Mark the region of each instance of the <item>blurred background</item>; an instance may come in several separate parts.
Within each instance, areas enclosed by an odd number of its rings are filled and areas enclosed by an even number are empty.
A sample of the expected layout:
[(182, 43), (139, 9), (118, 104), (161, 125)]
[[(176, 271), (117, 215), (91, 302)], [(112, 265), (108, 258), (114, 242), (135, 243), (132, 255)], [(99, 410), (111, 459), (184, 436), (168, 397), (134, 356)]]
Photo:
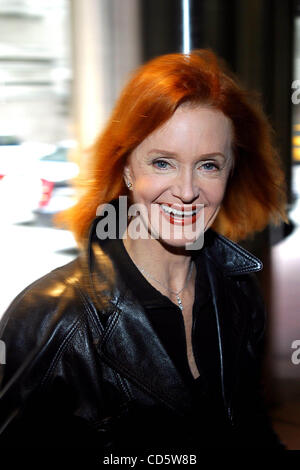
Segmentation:
[(241, 244), (262, 259), (265, 268), (259, 277), (268, 310), (268, 322), (265, 367), (265, 385), (274, 427), (289, 449), (300, 449), (300, 359), (292, 362), (293, 343), (300, 338), (300, 55), (300, 0), (0, 0), (0, 245), (0, 316), (13, 298), (28, 284), (49, 271), (72, 260), (78, 253), (72, 233), (53, 226), (53, 215), (75, 203), (77, 196), (72, 184), (85, 157), (84, 151), (101, 130), (123, 85), (134, 68), (152, 57), (169, 52), (187, 52), (191, 49), (209, 47), (222, 56), (246, 86), (259, 92), (266, 112), (275, 130), (277, 144), (286, 176), (288, 192), (288, 211), (290, 223), (275, 227), (270, 226), (252, 240), (245, 240)]

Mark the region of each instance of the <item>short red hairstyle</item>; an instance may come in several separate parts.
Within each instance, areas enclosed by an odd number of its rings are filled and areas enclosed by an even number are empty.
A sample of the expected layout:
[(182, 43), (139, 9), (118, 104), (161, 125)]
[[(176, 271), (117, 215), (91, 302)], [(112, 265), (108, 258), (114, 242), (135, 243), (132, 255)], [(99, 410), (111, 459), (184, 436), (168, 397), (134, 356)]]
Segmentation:
[(278, 223), (283, 219), (287, 221), (285, 210), (285, 192), (284, 177), (277, 152), (272, 143), (273, 132), (256, 95), (245, 90), (220, 59), (211, 50), (197, 50), (187, 54), (179, 53), (160, 56), (139, 67), (129, 81), (116, 104), (107, 125), (90, 150), (90, 163), (87, 187), (76, 205), (59, 216), (57, 220), (63, 220), (80, 243), (86, 237), (92, 219), (96, 216), (96, 209), (101, 204), (128, 193), (123, 177), (123, 171), (128, 155), (152, 132), (168, 120), (182, 103), (187, 103), (211, 106), (221, 111), (231, 120), (233, 127), (233, 141), (232, 152), (234, 160), (234, 168), (228, 183), (222, 206), (212, 226), (214, 230), (236, 241), (244, 239), (255, 232), (264, 229), (269, 222)]

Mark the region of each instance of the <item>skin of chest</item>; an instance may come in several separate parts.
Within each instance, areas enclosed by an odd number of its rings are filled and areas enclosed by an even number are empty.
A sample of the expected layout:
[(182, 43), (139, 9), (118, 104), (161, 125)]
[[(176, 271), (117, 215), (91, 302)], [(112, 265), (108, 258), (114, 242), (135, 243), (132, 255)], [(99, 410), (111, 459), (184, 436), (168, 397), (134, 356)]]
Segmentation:
[[(188, 362), (192, 375), (196, 379), (200, 374), (195, 361), (192, 344), (192, 334), (193, 312), (193, 308), (195, 293), (195, 276), (191, 277), (191, 281), (180, 297), (182, 301), (183, 307), (183, 311), (182, 313), (184, 322), (186, 341), (187, 354)], [(171, 294), (167, 297), (169, 297), (171, 301), (178, 305), (176, 301), (176, 296)], [(165, 295), (165, 292), (161, 291), (164, 295)]]
[(195, 291), (195, 287), (194, 282), (189, 289), (184, 293), (183, 300), (183, 313), (182, 311), (183, 316), (185, 329), (187, 350), (187, 354), (189, 366), (192, 374), (195, 379), (200, 375), (195, 360), (193, 352), (192, 343), (192, 334), (193, 312), (194, 297)]

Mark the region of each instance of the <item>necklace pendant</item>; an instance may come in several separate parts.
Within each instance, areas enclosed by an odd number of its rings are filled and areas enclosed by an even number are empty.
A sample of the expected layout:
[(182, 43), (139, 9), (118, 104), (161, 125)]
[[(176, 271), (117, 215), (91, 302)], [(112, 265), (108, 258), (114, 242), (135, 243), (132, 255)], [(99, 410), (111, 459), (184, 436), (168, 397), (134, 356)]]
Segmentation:
[(181, 300), (179, 296), (180, 295), (176, 295), (177, 301), (180, 309), (183, 311), (182, 301)]

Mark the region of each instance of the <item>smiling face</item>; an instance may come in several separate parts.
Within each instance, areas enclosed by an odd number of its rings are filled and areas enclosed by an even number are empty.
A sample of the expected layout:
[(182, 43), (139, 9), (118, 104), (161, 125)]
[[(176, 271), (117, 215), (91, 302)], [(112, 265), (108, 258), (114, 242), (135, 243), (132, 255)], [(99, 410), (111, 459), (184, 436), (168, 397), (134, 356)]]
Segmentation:
[[(142, 220), (149, 233), (155, 233), (159, 239), (173, 246), (181, 246), (196, 240), (199, 236), (197, 227), (201, 227), (205, 231), (211, 226), (220, 208), (224, 195), (227, 181), (232, 164), (231, 153), (232, 132), (230, 120), (220, 111), (213, 108), (201, 106), (181, 105), (164, 125), (157, 129), (138, 145), (130, 155), (124, 170), (124, 176), (126, 183), (132, 183), (132, 202), (139, 204), (146, 209), (142, 214)], [(197, 223), (201, 220), (202, 224)]]

